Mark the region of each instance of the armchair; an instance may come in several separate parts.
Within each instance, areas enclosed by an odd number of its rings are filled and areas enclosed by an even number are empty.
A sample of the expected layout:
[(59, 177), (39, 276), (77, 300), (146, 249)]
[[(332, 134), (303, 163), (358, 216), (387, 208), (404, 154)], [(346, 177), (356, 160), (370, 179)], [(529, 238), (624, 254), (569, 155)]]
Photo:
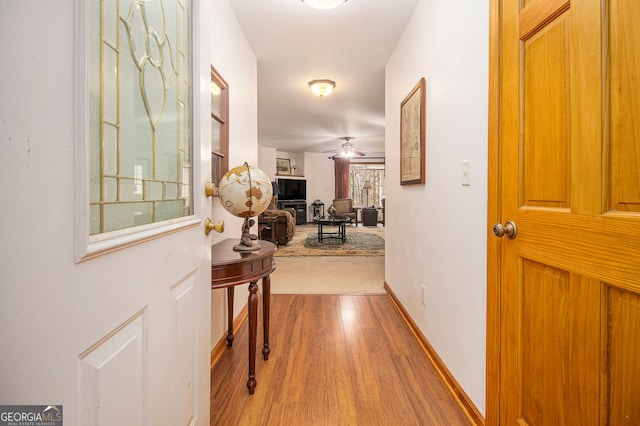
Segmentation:
[(357, 213), (357, 209), (353, 207), (352, 199), (348, 198), (333, 199), (333, 205), (336, 210), (336, 216), (344, 216), (350, 219), (350, 223), (358, 224)]
[[(278, 245), (286, 245), (294, 237), (296, 225), (295, 222), (295, 210), (291, 208), (287, 208), (285, 209), (268, 209), (263, 212), (261, 216), (274, 216), (278, 218), (277, 223), (276, 241)], [(261, 240), (264, 235), (260, 235)]]

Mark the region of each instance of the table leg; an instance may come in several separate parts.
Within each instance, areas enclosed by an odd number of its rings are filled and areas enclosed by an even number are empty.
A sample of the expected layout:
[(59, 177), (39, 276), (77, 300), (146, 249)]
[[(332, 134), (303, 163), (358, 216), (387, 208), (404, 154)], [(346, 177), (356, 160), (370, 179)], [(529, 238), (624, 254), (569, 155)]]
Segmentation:
[(263, 325), (264, 341), (262, 353), (264, 361), (268, 360), (270, 352), (269, 340), (270, 302), (270, 276), (268, 275), (262, 279), (263, 291)]
[(317, 237), (318, 235), (318, 242), (322, 242), (323, 240), (322, 235), (322, 231), (323, 229), (322, 224), (319, 223), (318, 226)]
[(234, 288), (235, 287), (231, 286), (227, 288), (227, 293), (228, 315), (228, 333), (226, 338), (228, 347), (231, 347), (234, 339), (233, 328), (233, 317), (234, 295)]
[(255, 370), (256, 347), (257, 333), (257, 307), (258, 298), (257, 294), (258, 287), (257, 282), (251, 282), (249, 285), (248, 310), (249, 322), (249, 370), (247, 386), (250, 394), (253, 394), (257, 383), (255, 377), (256, 377)]

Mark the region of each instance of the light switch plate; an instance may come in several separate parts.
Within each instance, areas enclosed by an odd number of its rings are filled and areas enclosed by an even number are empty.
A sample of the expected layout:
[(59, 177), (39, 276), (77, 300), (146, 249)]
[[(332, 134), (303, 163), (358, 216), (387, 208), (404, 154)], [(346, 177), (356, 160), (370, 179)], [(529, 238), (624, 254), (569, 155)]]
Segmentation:
[(463, 162), (462, 160), (461, 175), (461, 182), (462, 186), (470, 186), (470, 160), (464, 160)]

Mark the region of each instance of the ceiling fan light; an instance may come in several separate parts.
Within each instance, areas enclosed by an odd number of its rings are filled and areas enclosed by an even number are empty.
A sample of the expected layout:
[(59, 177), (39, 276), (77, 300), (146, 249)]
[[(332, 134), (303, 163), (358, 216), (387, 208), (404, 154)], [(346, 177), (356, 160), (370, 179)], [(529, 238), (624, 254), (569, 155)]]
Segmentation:
[(312, 7), (319, 9), (331, 9), (336, 7), (345, 2), (347, 1), (345, 0), (302, 0), (304, 3)]
[(313, 80), (308, 83), (311, 90), (313, 94), (322, 98), (331, 94), (334, 89), (336, 85), (334, 81), (326, 79), (320, 80)]
[(344, 158), (351, 158), (353, 155), (353, 153), (350, 148), (346, 147), (341, 150), (340, 156)]

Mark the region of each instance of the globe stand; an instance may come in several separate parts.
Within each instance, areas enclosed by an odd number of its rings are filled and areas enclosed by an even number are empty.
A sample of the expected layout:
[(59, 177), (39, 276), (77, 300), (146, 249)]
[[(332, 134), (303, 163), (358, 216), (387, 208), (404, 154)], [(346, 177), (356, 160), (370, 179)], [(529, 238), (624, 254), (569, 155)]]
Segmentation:
[(246, 252), (255, 251), (260, 249), (261, 247), (259, 243), (253, 243), (253, 240), (257, 239), (257, 235), (250, 234), (250, 228), (255, 224), (255, 220), (249, 218), (249, 216), (245, 216), (242, 228), (242, 233), (240, 243), (233, 246), (233, 251)]

